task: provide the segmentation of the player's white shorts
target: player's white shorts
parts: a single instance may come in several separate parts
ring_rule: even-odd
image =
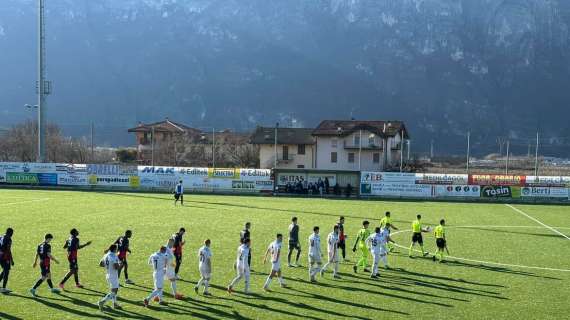
[[[309,264],[322,264],[322,259],[320,255],[310,255],[308,256]]]
[[[380,256],[383,256],[387,254],[388,252],[388,251],[385,245],[381,245],[380,248],[380,253],[379,251]]]
[[[161,273],[154,272],[153,275],[153,277],[155,289],[159,288],[163,288],[165,273],[163,272],[159,272]]]
[[[106,278],[107,281],[109,285],[110,289],[118,289],[119,287],[119,280],[118,276],[111,276],[107,275]]]
[[[249,266],[241,264],[238,264],[237,266],[237,270],[238,274],[243,275],[249,275],[250,271],[250,270]]]
[[[281,269],[281,265],[280,261],[276,261],[278,262],[272,262],[272,271],[280,271]]]
[[[173,268],[167,268],[165,274],[165,275],[168,280],[172,280],[176,278],[175,269]]]
[[[199,270],[201,277],[208,279],[210,278],[211,274],[211,269],[206,266],[199,266]]]
[[[333,262],[338,262],[338,253],[336,254],[333,252],[329,252],[328,255],[328,261]]]

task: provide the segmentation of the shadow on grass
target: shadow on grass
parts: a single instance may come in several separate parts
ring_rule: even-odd
[[[21,318],[14,316],[1,312],[0,313],[0,319],[13,320],[23,320],[23,318]]]
[[[562,279],[554,277],[537,275],[537,274],[531,272],[514,270],[509,268],[498,266],[493,266],[481,264],[463,262],[456,260],[445,261],[445,264],[456,267],[464,267],[478,269],[487,271],[498,272],[513,275],[524,276],[529,277],[546,279],[551,280],[562,280]]]

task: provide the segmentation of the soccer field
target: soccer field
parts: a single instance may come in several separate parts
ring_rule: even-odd
[[[570,206],[517,205],[513,208],[503,204],[368,201],[198,195],[186,195],[185,207],[173,207],[172,195],[50,191],[0,190],[0,233],[10,226],[14,228],[13,252],[16,265],[12,270],[8,287],[14,291],[11,295],[0,295],[0,319],[63,319],[94,318],[171,319],[192,318],[211,319],[230,318],[253,319],[329,319],[333,318],[378,319],[568,319],[570,312],[570,241],[550,228],[570,236]],[[146,259],[182,226],[187,230],[181,276],[184,280],[177,285],[187,299],[181,302],[166,296],[167,308],[154,304],[148,309],[142,308],[142,299],[152,291],[152,271]],[[391,234],[399,246],[388,258],[391,270],[381,269],[378,281],[370,279],[369,274],[353,273],[352,264],[355,259],[351,250],[355,236],[364,219],[371,220],[371,227],[377,226],[385,211],[391,211],[395,226],[401,229]],[[39,298],[32,298],[28,291],[39,276],[39,270],[31,267],[37,246],[46,232],[54,234],[52,253],[62,264],[52,264],[52,276],[56,285],[67,271],[66,253],[62,248],[71,228],[78,228],[82,243],[90,240],[94,243],[79,252],[80,277],[85,289],[75,289],[71,278],[62,294],[50,294],[45,283],[38,290]],[[326,253],[326,237],[341,214],[346,217],[345,229],[350,262],[341,263],[341,279],[335,280],[329,272],[315,284],[308,283],[306,240],[316,224],[321,227],[322,250]],[[124,309],[116,312],[108,306],[102,314],[95,303],[108,291],[103,268],[97,267],[104,249],[127,229],[132,229],[129,275],[137,284],[122,286],[118,293]],[[262,265],[262,254],[278,232],[283,233],[285,249],[291,216],[297,216],[301,227],[302,267],[289,268],[282,262],[284,275],[290,288],[280,288],[274,280],[270,294],[261,289],[271,265]],[[428,258],[408,258],[411,222],[421,212],[423,224],[435,226],[442,217],[446,219],[448,245],[451,255],[446,263],[437,263]],[[242,228],[246,221],[252,222],[252,295],[242,295],[243,282],[236,287],[236,294],[229,296],[224,289],[235,275],[232,267]],[[213,269],[210,298],[194,294],[193,287],[199,276],[197,251],[206,237],[212,239]],[[432,234],[424,234],[425,248],[433,253],[436,243]],[[165,292],[170,293],[169,285],[165,283]]]

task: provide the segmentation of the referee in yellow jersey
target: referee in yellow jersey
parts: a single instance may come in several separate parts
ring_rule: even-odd
[[[424,250],[422,232],[428,232],[428,229],[426,229],[422,228],[421,220],[421,216],[422,215],[418,214],[417,219],[412,222],[412,240],[411,244],[409,248],[409,257],[412,258],[413,256],[413,246],[417,243],[418,243],[421,249],[422,253],[424,257],[428,255],[429,253]]]
[[[435,253],[433,257],[433,261],[436,261],[436,259],[439,255],[439,262],[443,262],[444,256],[445,251],[447,251],[447,248],[444,225],[445,227],[445,220],[441,219],[439,224],[434,230],[434,235],[436,239],[437,252]]]

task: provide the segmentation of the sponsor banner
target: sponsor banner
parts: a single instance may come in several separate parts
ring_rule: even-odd
[[[34,173],[12,172],[8,172],[7,174],[6,172],[6,183],[15,184],[39,184],[39,182],[38,175]]]
[[[273,190],[273,186],[274,184],[272,180],[267,180],[263,181],[255,181],[256,185],[256,189],[262,191],[271,191]]]
[[[377,183],[380,182],[386,184],[386,183],[405,184],[416,184],[416,173],[382,172],[361,172],[361,182]]]
[[[82,164],[56,164],[56,172],[59,173],[87,173],[88,169],[87,170],[88,165]]]
[[[224,169],[212,168],[208,168],[208,176],[209,178],[222,179],[240,179],[240,175],[239,170],[233,169]]]
[[[520,198],[521,194],[521,190],[519,187],[509,186],[481,186],[481,197],[486,198]]]
[[[429,198],[433,197],[433,186],[431,185],[408,184],[386,183],[365,183],[361,185],[361,193],[365,195],[391,196],[400,197],[412,197]]]
[[[570,187],[570,177],[566,176],[526,176],[526,185],[530,187]]]
[[[22,167],[23,172],[40,173],[54,173],[56,170],[56,164],[52,163],[24,163]]]
[[[425,173],[416,173],[416,179],[415,184],[426,184],[447,185],[467,185],[469,180],[467,174],[447,174]]]
[[[321,174],[311,173],[309,174],[308,175],[308,183],[312,182],[313,184],[318,183],[318,182],[320,178],[324,184],[324,182],[326,177],[329,181],[329,186],[332,187],[336,184],[336,174],[325,173]]]
[[[256,185],[255,181],[244,181],[238,180],[236,181],[232,181],[232,189],[238,189],[255,190],[256,186]]]
[[[521,190],[521,195],[523,198],[527,197],[544,198],[566,198],[569,196],[568,189],[564,188],[546,187],[522,187]]]
[[[44,186],[49,185],[57,185],[58,179],[58,178],[56,173],[38,173],[37,175],[39,183],[39,184]]]
[[[525,186],[526,180],[526,176],[522,175],[469,175],[469,185],[478,185],[485,186],[489,185],[496,186]]]
[[[88,181],[89,185],[106,186],[129,187],[136,188],[140,186],[140,177],[136,176],[124,176],[102,175],[88,175]]]
[[[57,184],[59,185],[74,186],[85,186],[89,184],[88,181],[88,175],[84,173],[58,173],[57,176]]]
[[[287,185],[288,183],[295,184],[299,182],[303,182],[307,180],[307,175],[304,173],[295,173],[279,172],[278,175],[277,180],[278,185],[283,186]]]
[[[147,188],[157,188],[173,190],[175,186],[180,179],[175,176],[153,176],[145,175],[140,177],[140,186]]]
[[[435,188],[435,197],[475,197],[479,198],[481,195],[481,186],[459,185],[437,185],[433,188]]]
[[[90,175],[94,175],[109,176],[113,175],[120,176],[130,176],[138,174],[138,166],[118,165],[96,164],[90,164],[86,166],[87,173]]]
[[[190,167],[188,168],[175,168],[176,172],[182,175],[188,175],[200,177],[208,177],[209,173],[209,169],[207,168],[198,168]]]
[[[269,169],[236,169],[240,171],[239,172],[240,179],[246,181],[264,181],[271,180],[271,170]]]

